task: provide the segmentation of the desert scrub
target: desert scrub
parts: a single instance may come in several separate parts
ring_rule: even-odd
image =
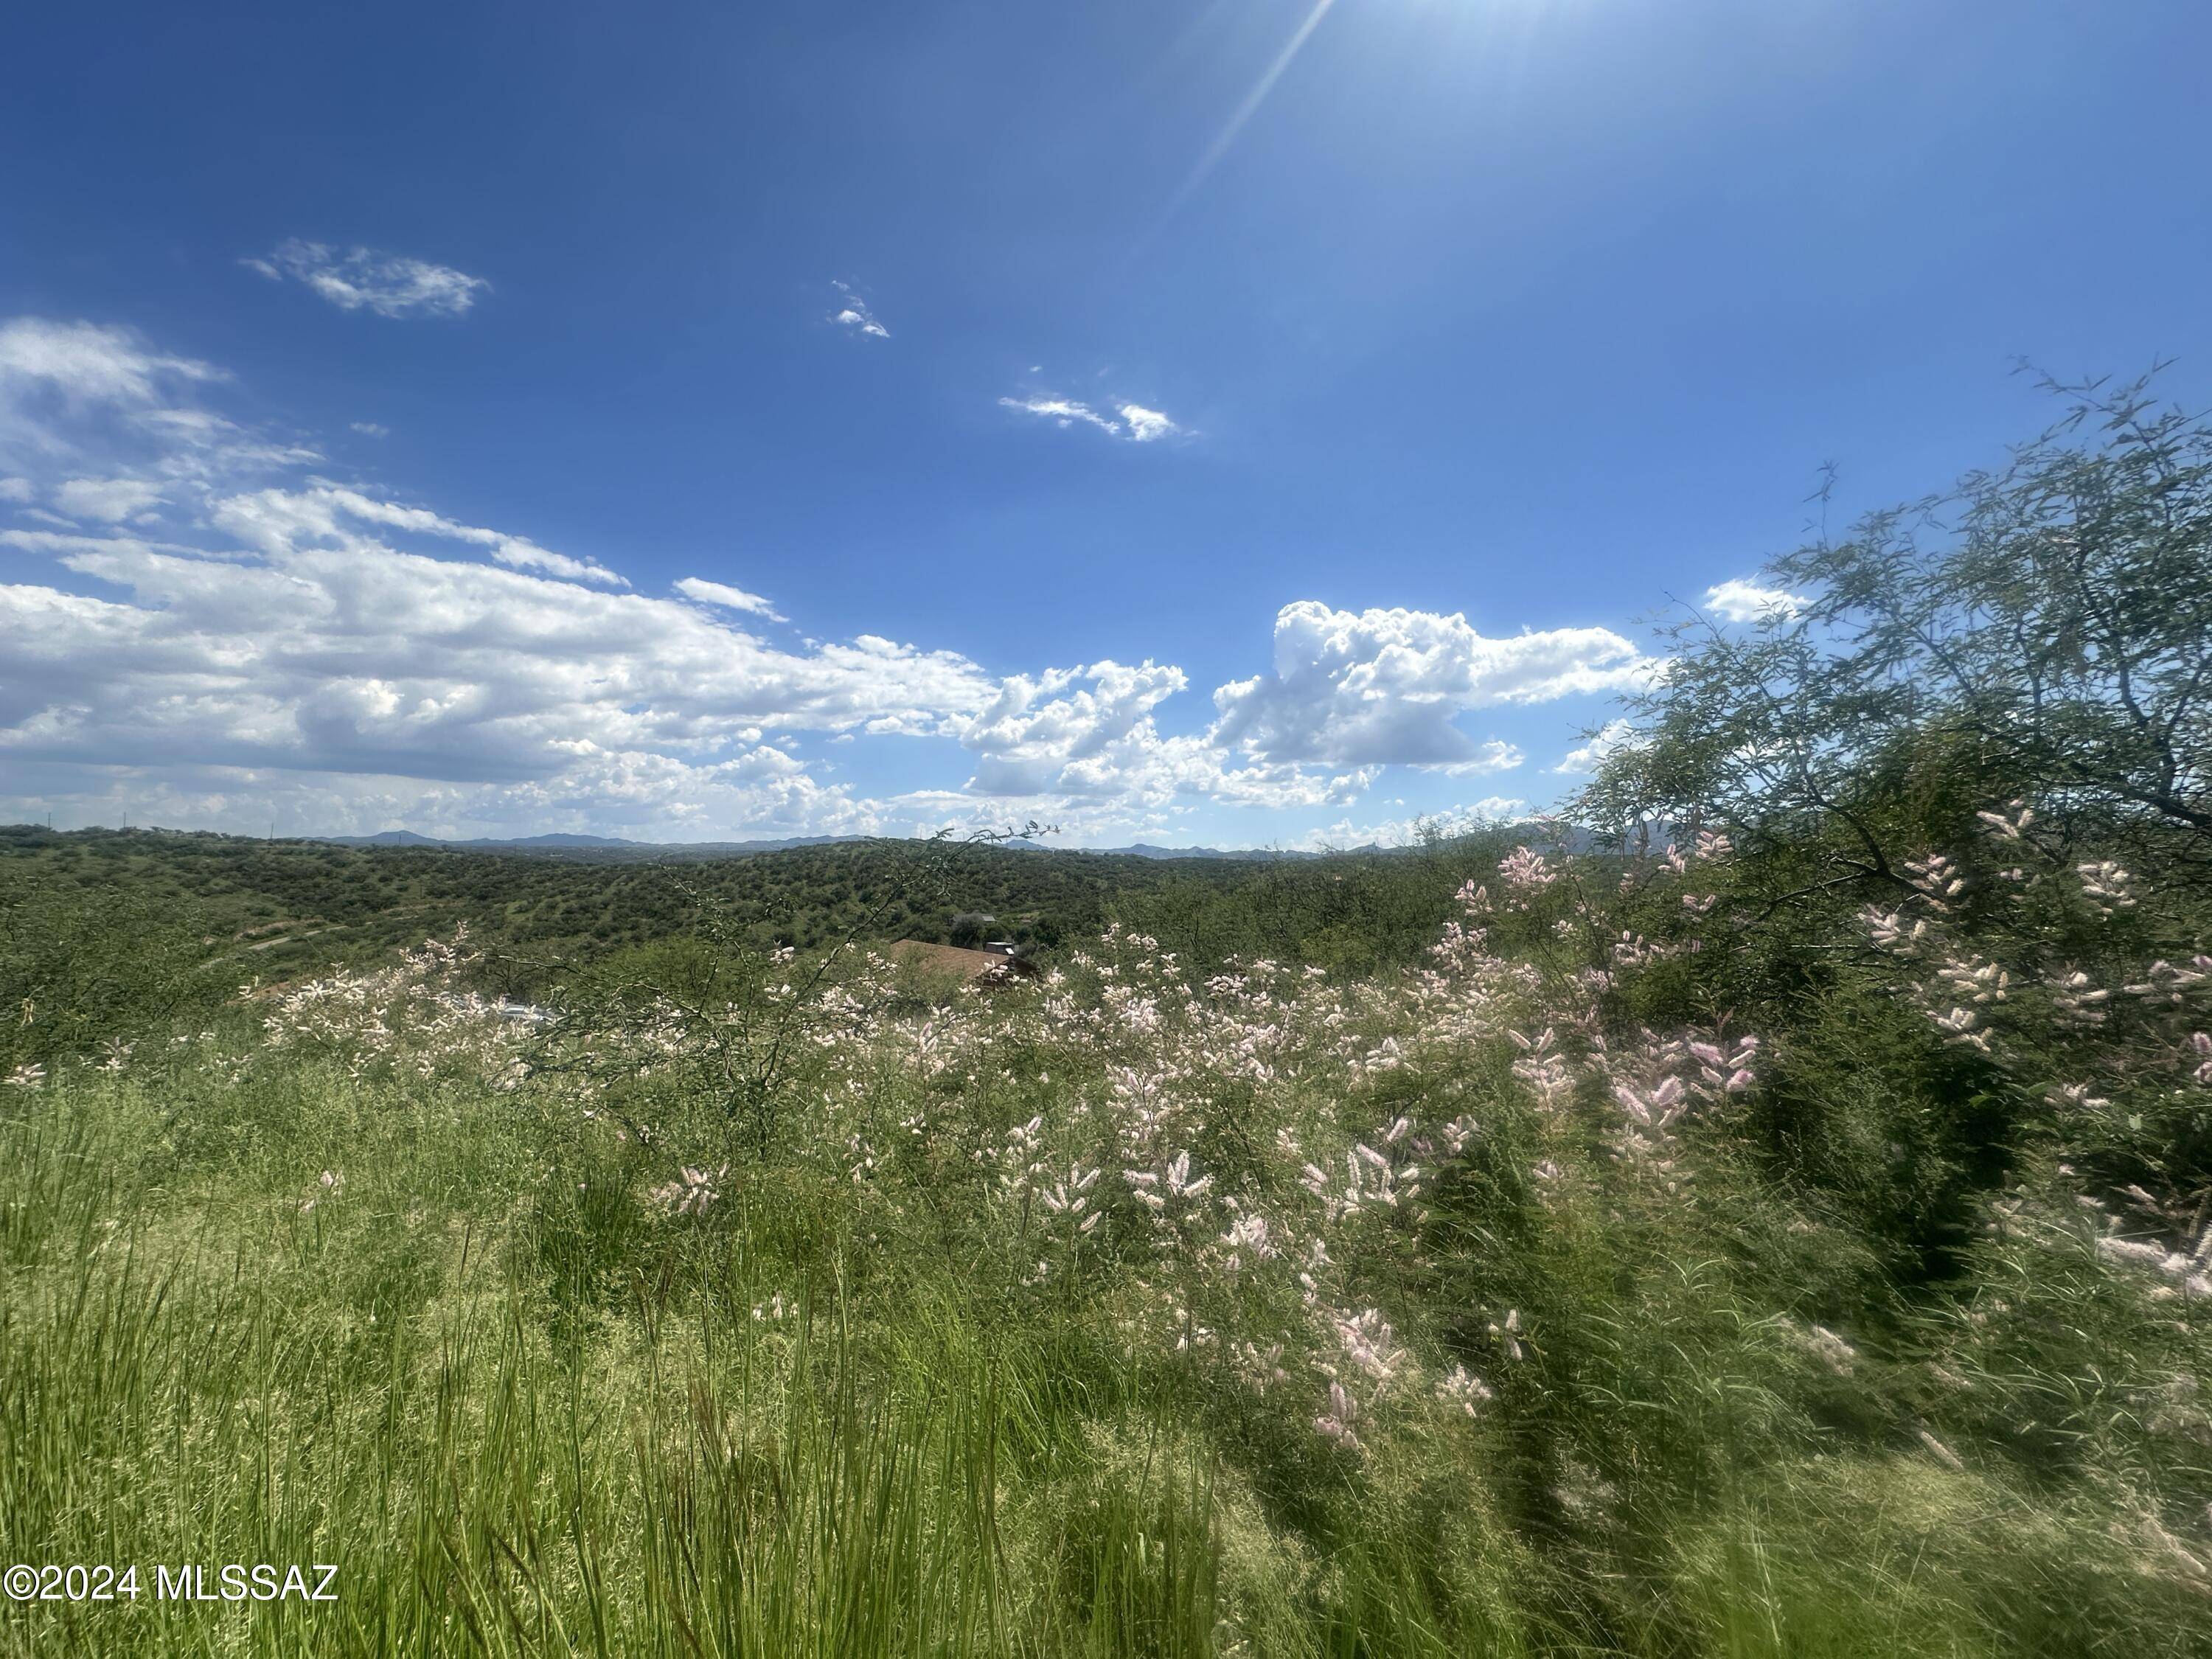
[[[1716,832],[1644,859],[1515,848],[1465,886],[1419,965],[1360,979],[1269,959],[1193,965],[1152,936],[1113,927],[1032,983],[928,1000],[864,951],[755,951],[741,987],[709,936],[524,1012],[483,991],[465,945],[262,994],[179,1030],[42,1063],[1,1091],[0,1507],[11,1559],[336,1561],[342,1600],[308,1609],[11,1608],[0,1635],[22,1652],[1232,1654],[2181,1653],[2212,1637],[2203,1215],[2188,1208],[2190,1140],[2157,1138],[2198,1109],[2202,971],[2163,934],[2111,939],[2091,988],[2053,981],[2045,915],[2124,897],[2111,871],[2062,865],[1984,895],[1931,855],[1879,917],[1843,914],[1854,952],[1820,1001],[1739,999],[1739,855]],[[1966,1180],[1889,1150],[1903,1123],[1945,1110],[1962,1066],[2000,1109],[1980,1127],[2003,1155]],[[1924,1264],[1930,1206],[1948,1229],[1942,1272]]]

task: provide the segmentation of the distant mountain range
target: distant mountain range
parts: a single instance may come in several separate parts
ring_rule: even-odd
[[[440,839],[403,829],[357,836],[330,836],[304,837],[308,840],[347,847],[439,848],[454,850],[599,854],[629,858],[659,856],[690,859],[776,851],[801,847],[866,842],[883,838],[856,836],[827,836],[728,842],[651,842],[581,834],[556,833],[508,838]],[[1073,851],[1099,856],[1129,856],[1156,860],[1205,860],[1255,861],[1302,860],[1329,856],[1321,852],[1259,848],[1172,848],[1141,843],[1115,848],[1060,848],[1039,841],[1018,839],[1000,844],[1015,850]],[[1370,854],[1388,850],[1371,844],[1340,851]]]
[[[285,836],[287,841],[362,848],[407,848],[529,854],[622,863],[710,860],[823,846],[892,842],[919,842],[921,838],[850,836],[820,836],[738,841],[659,842],[565,832],[512,837],[438,838],[404,829],[363,836]],[[1419,850],[1419,847],[1385,847],[1373,842],[1324,850],[1165,847],[1147,842],[1103,848],[1063,848],[1035,839],[1013,838],[996,843],[1006,850],[1168,860],[1291,862],[1346,856],[1399,855]],[[1546,850],[1589,851],[1605,844],[1587,829],[1555,823],[1525,825],[1519,832]],[[234,837],[219,832],[167,830],[149,826],[138,832],[258,841],[261,837]],[[1650,845],[1662,849],[1669,842],[1668,827],[1655,824]],[[44,825],[0,825],[0,831],[42,832]]]

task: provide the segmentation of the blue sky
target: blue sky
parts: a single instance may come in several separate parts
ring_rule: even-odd
[[[654,840],[883,830],[1042,817],[1078,843],[1294,844],[1389,838],[1420,814],[1545,805],[1576,783],[1561,763],[1652,663],[1654,612],[1745,578],[1799,537],[1817,465],[1838,462],[1848,507],[1919,494],[2036,428],[2047,412],[2011,363],[2132,374],[2162,355],[2181,401],[2212,392],[2202,66],[2212,59],[2212,12],[2197,4],[1778,3],[1770,0],[1225,0],[900,5],[50,6],[15,20],[0,90],[0,817],[289,831],[588,830]]]

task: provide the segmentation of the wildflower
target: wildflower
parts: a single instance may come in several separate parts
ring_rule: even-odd
[[[1508,1311],[1502,1322],[1493,1321],[1488,1324],[1489,1334],[1498,1341],[1509,1360],[1518,1362],[1525,1357],[1525,1351],[1520,1340],[1521,1321],[1516,1307]]]
[[[1370,1308],[1351,1315],[1332,1314],[1329,1321],[1342,1354],[1359,1371],[1378,1384],[1387,1384],[1395,1376],[1406,1357],[1404,1350],[1396,1344],[1393,1329],[1378,1310]],[[1323,1363],[1322,1370],[1334,1376],[1335,1367]]]
[[[1290,1374],[1280,1364],[1283,1351],[1281,1342],[1272,1343],[1263,1349],[1247,1340],[1240,1345],[1232,1355],[1238,1366],[1255,1385],[1263,1389],[1289,1380]]]
[[[1494,1391],[1479,1377],[1468,1371],[1463,1365],[1455,1365],[1451,1372],[1440,1382],[1437,1390],[1437,1397],[1448,1404],[1457,1405],[1469,1418],[1478,1415],[1481,1407],[1495,1399]]]
[[[1438,1132],[1445,1157],[1457,1158],[1480,1131],[1475,1121],[1471,1116],[1463,1115],[1440,1126]]]
[[[1355,1401],[1339,1382],[1331,1381],[1328,1392],[1329,1408],[1327,1413],[1316,1418],[1314,1426],[1318,1433],[1348,1449],[1356,1451],[1361,1449],[1361,1443],[1353,1427],[1358,1415]]]
[[[1278,1254],[1267,1218],[1255,1211],[1238,1215],[1221,1237],[1221,1242],[1231,1249],[1223,1265],[1231,1273],[1241,1271],[1243,1257],[1248,1252],[1255,1260],[1270,1259]]]
[[[1529,908],[1532,896],[1559,880],[1560,873],[1549,866],[1544,857],[1524,845],[1516,848],[1498,866],[1498,877],[1507,893],[1507,908],[1524,912]],[[1475,896],[1478,901],[1487,897],[1480,888]]]
[[[1194,1180],[1190,1179],[1190,1155],[1187,1150],[1179,1153],[1169,1164],[1166,1173],[1166,1184],[1170,1194],[1193,1200],[1202,1197],[1212,1188],[1212,1176],[1201,1176]]]
[[[1089,1235],[1099,1223],[1102,1212],[1095,1210],[1085,1214],[1090,1205],[1089,1191],[1102,1172],[1095,1167],[1085,1171],[1079,1164],[1071,1165],[1068,1178],[1039,1194],[1039,1201],[1048,1212],[1067,1216],[1077,1235]]]
[[[1876,946],[1901,955],[1913,955],[1927,938],[1929,926],[1924,918],[1907,922],[1901,911],[1885,911],[1871,904],[1860,912],[1860,919]]]
[[[1919,890],[1920,896],[1940,912],[1949,910],[1948,901],[1961,896],[1966,885],[1965,878],[1958,874],[1952,861],[1942,854],[1931,854],[1925,860],[1906,860],[1903,867],[1917,878],[1913,884]]]
[[[711,1174],[702,1170],[684,1165],[678,1177],[648,1192],[648,1200],[669,1215],[698,1215],[719,1200],[720,1194],[713,1182],[728,1172],[726,1164]]]
[[[2136,902],[2130,890],[2133,877],[2126,869],[2111,860],[2079,863],[2075,868],[2084,894],[2090,898],[2101,915],[2109,916],[2117,910],[2133,908]]]
[[[1165,1209],[1166,1198],[1157,1190],[1160,1178],[1151,1171],[1123,1170],[1123,1177],[1133,1189],[1133,1195],[1156,1212]]]
[[[334,1196],[343,1190],[344,1182],[342,1173],[325,1169],[319,1175],[317,1184],[317,1189],[298,1205],[299,1212],[303,1214],[312,1212],[321,1199]]]
[[[1932,1022],[1946,1033],[1947,1041],[1988,1052],[1990,1046],[1988,1036],[1974,1029],[1978,1023],[1978,1016],[1970,1008],[1954,1006],[1945,1012],[1931,1015]]]
[[[2112,1103],[2109,1099],[2091,1094],[2089,1084],[2054,1084],[2047,1090],[2045,1097],[2047,1103],[2054,1106],[2080,1106],[2093,1109],[2108,1107]]]

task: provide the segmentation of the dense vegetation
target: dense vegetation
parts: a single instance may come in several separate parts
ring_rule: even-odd
[[[740,921],[751,944],[817,951],[848,938],[972,942],[988,934],[1048,952],[1117,920],[1167,933],[1190,957],[1217,964],[1236,953],[1295,957],[1356,969],[1415,959],[1448,912],[1449,888],[1493,850],[1495,838],[1449,837],[1415,852],[1340,855],[1316,864],[1089,854],[985,841],[939,843],[883,841],[828,844],[725,857],[647,862],[633,854],[460,851],[416,847],[359,847],[143,830],[64,831],[0,825],[0,996],[96,1009],[107,1029],[128,1027],[135,1004],[104,979],[82,994],[67,989],[76,939],[127,933],[176,956],[220,964],[210,985],[288,981],[335,965],[365,966],[388,959],[392,950],[466,927],[485,956],[484,972],[511,994],[532,996],[550,983],[562,965],[692,931],[703,908]],[[1416,884],[1398,878],[1407,858],[1425,858],[1430,878]],[[15,1039],[27,1058],[46,1058],[41,1033],[27,1030]],[[57,1053],[70,1045],[50,1020]]]
[[[1126,867],[984,848],[807,849],[685,875],[487,857],[210,846],[202,866],[163,841],[23,836],[6,956],[14,1078],[0,1096],[0,1504],[11,1560],[337,1562],[341,1600],[313,1608],[37,1605],[8,1613],[0,1638],[35,1652],[2187,1656],[2212,1648],[2212,897],[2203,878],[2212,803],[2212,443],[2202,426],[2090,388],[2070,424],[1958,492],[1781,561],[1764,623],[1688,632],[1579,810],[1617,851],[1466,840],[1345,864]],[[932,994],[865,949],[876,871],[941,920],[989,911],[1062,927],[1042,982]],[[237,933],[264,903],[344,925],[344,969],[237,995]],[[599,894],[517,1019],[496,1001],[526,916]],[[750,884],[816,893],[849,884],[781,938]],[[393,956],[372,946],[467,918],[472,938]]]

